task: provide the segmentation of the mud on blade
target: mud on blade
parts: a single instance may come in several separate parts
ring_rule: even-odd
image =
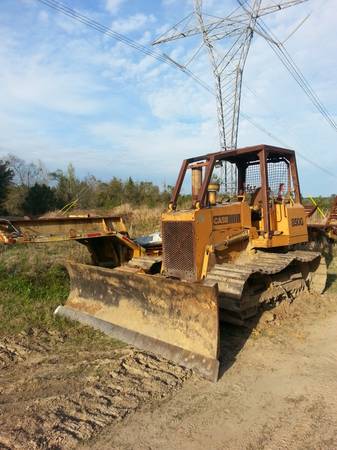
[[[89,325],[132,345],[150,351],[196,371],[205,378],[216,381],[218,376],[219,327],[218,298],[217,287],[188,283],[157,276],[131,272],[122,268],[112,269],[73,263],[66,264],[70,277],[70,294],[65,306],[59,306],[55,313]]]

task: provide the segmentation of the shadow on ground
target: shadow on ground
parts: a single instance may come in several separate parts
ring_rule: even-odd
[[[262,314],[262,310],[260,314],[259,314],[249,321],[249,325],[245,326],[241,326],[224,323],[220,323],[220,359],[219,380],[224,374],[236,361],[237,356],[248,340],[259,321]]]
[[[331,288],[331,287],[335,287],[337,283],[337,274],[335,273],[329,273],[327,277],[327,281],[326,288],[327,290]]]
[[[243,348],[260,321],[265,311],[261,310],[258,315],[249,320],[249,323],[245,326],[232,325],[227,323],[221,323],[220,328],[220,361],[219,378],[221,378],[228,369],[236,362],[237,356]],[[325,292],[333,295],[337,293],[337,259],[335,254],[334,257],[329,261],[326,287]],[[283,304],[287,300],[283,300]],[[271,311],[276,310],[272,308]]]

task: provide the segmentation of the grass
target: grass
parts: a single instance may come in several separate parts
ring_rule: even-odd
[[[54,319],[53,312],[60,303],[64,303],[67,297],[69,289],[67,276],[64,269],[58,265],[47,268],[43,271],[38,271],[34,274],[28,273],[9,273],[4,264],[0,264],[0,289],[2,294],[0,301],[0,334],[4,335],[15,334],[22,332],[29,332],[30,329],[54,329],[62,331],[65,325],[62,320]]]
[[[65,303],[69,292],[69,281],[67,273],[62,264],[67,259],[84,263],[90,263],[90,256],[86,247],[74,242],[64,242],[64,243],[21,245],[10,247],[0,247],[0,336],[15,336],[22,333],[26,334],[44,332],[60,334],[73,344],[97,345],[98,343],[116,346],[121,346],[118,342],[88,327],[82,326],[60,317],[56,317],[52,314],[57,306]],[[117,214],[123,216],[131,236],[138,236],[160,230],[160,218],[163,208],[159,207],[151,209],[144,207],[134,208],[127,204],[110,211],[89,211],[93,214]]]
[[[121,345],[115,341],[92,329],[53,315],[55,308],[60,304],[65,304],[69,291],[69,279],[62,262],[68,259],[79,262],[90,263],[90,256],[86,247],[74,242],[63,242],[65,243],[19,245],[11,247],[0,247],[0,336],[14,336],[21,333],[28,334],[32,332],[44,332],[61,334],[73,343],[88,342],[106,342]],[[124,205],[106,213],[123,215],[131,236],[138,236],[160,230],[160,216],[163,208],[150,209],[145,207],[133,208],[129,205]],[[103,211],[91,211],[98,214]]]
[[[123,344],[90,328],[54,315],[54,311],[58,305],[65,303],[69,293],[69,280],[67,272],[62,263],[65,259],[72,259],[81,262],[89,262],[89,255],[86,248],[74,242],[40,245],[23,245],[6,248],[0,254],[0,337],[18,336],[23,334],[27,336],[40,335],[39,339],[45,341],[53,340],[53,336],[61,337],[64,342],[71,345],[82,345],[89,349],[98,345],[102,348],[109,346],[109,348],[119,347]]]
[[[165,208],[163,207],[148,208],[144,206],[143,207],[133,208],[130,204],[127,204],[114,208],[112,212],[113,214],[122,215],[129,231],[130,236],[135,237],[152,233],[156,231],[160,231],[160,222],[161,214]]]

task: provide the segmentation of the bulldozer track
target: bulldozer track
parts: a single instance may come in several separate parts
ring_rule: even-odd
[[[61,346],[47,345],[43,348],[37,349],[32,342],[32,349],[26,343],[12,342],[8,338],[0,343],[2,367],[0,371],[1,398],[0,403],[0,449],[67,449],[76,447],[80,442],[89,439],[105,427],[121,420],[147,403],[164,399],[182,386],[185,380],[190,377],[191,371],[156,356],[128,347],[120,349],[89,352],[82,349],[76,353],[68,352]]]
[[[319,262],[321,254],[317,252],[296,250],[285,253],[258,252],[248,260],[239,264],[227,263],[215,265],[204,280],[204,284],[209,285],[218,284],[219,294],[219,302],[221,310],[221,320],[243,325],[246,320],[257,314],[259,305],[278,301],[284,298],[293,299],[298,293],[311,287],[317,292],[321,292],[324,288],[326,277],[326,267],[323,260],[315,272],[315,280],[316,286],[311,286],[313,273],[310,267],[310,263]]]
[[[32,358],[36,355],[40,355],[51,350],[50,344],[44,343],[39,340],[32,338],[28,335],[23,334],[15,337],[6,337],[0,340],[0,370],[7,369],[16,364],[24,361],[28,358]],[[45,340],[51,337],[48,333],[40,333],[39,337]],[[54,341],[62,342],[62,338],[59,336],[53,336]]]
[[[217,284],[219,290],[220,320],[240,325],[244,325],[246,321],[257,314],[261,304],[274,304],[283,299],[293,300],[301,291],[310,290],[311,277],[313,273],[308,265],[322,258],[320,265],[315,270],[315,285],[312,290],[321,293],[324,289],[326,277],[326,266],[319,248],[310,248],[310,244],[302,244],[298,249],[282,253],[278,253],[266,251],[259,251],[253,256],[238,264],[228,263],[216,264],[208,274],[202,284],[210,286]],[[154,264],[159,262],[161,258],[147,257],[133,258],[126,266],[149,273]],[[256,286],[247,286],[253,279]],[[263,292],[256,288],[263,285]],[[258,286],[255,281],[259,281]]]

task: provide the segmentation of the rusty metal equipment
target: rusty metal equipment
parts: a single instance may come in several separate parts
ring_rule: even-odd
[[[217,380],[219,367],[219,324],[221,320],[243,325],[259,312],[260,308],[269,308],[283,300],[291,301],[302,291],[307,290],[320,293],[324,290],[326,281],[326,264],[320,253],[308,250],[308,235],[307,216],[301,201],[300,188],[294,151],[265,145],[259,145],[231,151],[222,151],[188,159],[183,161],[168,209],[162,215],[162,256],[135,254],[129,261],[111,269],[72,263],[68,264],[71,286],[70,294],[65,306],[60,306],[56,313],[93,326],[136,346],[152,351],[197,371],[203,376],[213,381]],[[235,164],[238,175],[236,194],[231,199],[223,198],[213,178],[214,169],[225,162]],[[189,209],[179,210],[177,201],[188,170],[192,171],[192,203]]]
[[[327,224],[328,234],[330,238],[337,242],[337,195],[334,199],[329,215],[327,220]]]
[[[34,219],[24,218],[0,218],[0,244],[10,245],[15,244],[36,244],[53,243],[67,241],[75,241],[87,247],[95,265],[110,267],[115,267],[127,262],[133,257],[139,257],[146,253],[145,249],[129,237],[127,229],[121,216],[80,216],[60,217],[38,218]]]
[[[313,206],[309,205],[305,206],[308,218],[308,226],[309,238],[313,248],[318,248],[330,259],[333,252],[333,245],[337,243],[337,195],[333,199],[330,209],[327,213],[324,213],[313,199],[309,197],[314,204]],[[316,210],[320,215],[315,214]]]

